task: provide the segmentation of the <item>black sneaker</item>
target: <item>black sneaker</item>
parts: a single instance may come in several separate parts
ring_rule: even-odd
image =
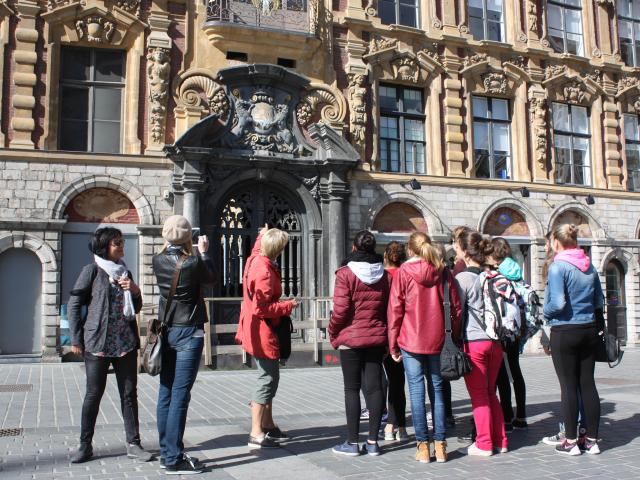
[[[248,446],[255,449],[275,449],[280,447],[279,443],[269,438],[265,434],[262,438],[256,437],[249,435]]]
[[[475,432],[472,431],[467,434],[458,436],[457,439],[460,443],[467,446],[472,444],[475,440]]]
[[[281,431],[279,427],[276,427],[272,429],[266,429],[265,432],[266,437],[276,442],[283,442],[289,440],[289,436],[284,432]]]
[[[93,456],[93,452],[91,444],[80,444],[78,450],[72,455],[70,459],[71,463],[83,463],[90,460]]]
[[[527,424],[526,420],[514,419],[512,422],[512,424],[513,428],[518,429],[524,429],[528,428],[528,422]]]
[[[182,457],[183,459],[187,459],[192,461],[196,464],[200,463],[198,458],[196,457],[190,457],[187,453],[183,453]],[[164,457],[160,457],[159,464],[159,468],[164,469],[166,469],[166,465]]]
[[[569,442],[566,438],[563,442],[555,447],[556,451],[564,454],[574,456],[578,456],[582,453],[579,447],[577,442]]]
[[[173,465],[167,465],[165,468],[165,473],[168,475],[182,475],[199,474],[203,472],[202,466],[195,462],[191,458],[187,457],[188,458],[182,458],[177,464]]]

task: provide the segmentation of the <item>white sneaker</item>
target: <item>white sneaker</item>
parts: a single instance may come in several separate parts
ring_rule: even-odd
[[[400,441],[404,441],[409,439],[409,436],[406,430],[407,429],[401,428],[396,432],[396,440]]]
[[[554,446],[560,445],[565,439],[566,438],[564,432],[560,432],[556,434],[551,436],[543,437],[542,442],[547,445]]]
[[[462,453],[466,453],[467,455],[474,456],[490,457],[494,454],[492,450],[484,450],[480,449],[477,447],[475,442],[466,448],[460,449],[458,450]]]

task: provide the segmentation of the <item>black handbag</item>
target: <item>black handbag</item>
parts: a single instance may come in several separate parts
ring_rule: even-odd
[[[596,319],[598,342],[596,353],[596,361],[605,363],[607,363],[611,369],[620,364],[624,352],[621,347],[619,339],[614,335],[608,332],[605,327],[604,316],[602,310],[596,310]]]
[[[452,335],[450,294],[448,280],[448,271],[446,268],[443,273],[444,291],[443,305],[444,307],[445,333],[445,341],[440,356],[440,372],[443,379],[451,381],[456,380],[471,372],[472,366],[471,362],[467,354],[460,350],[453,340]]]
[[[291,317],[287,316],[281,316],[278,326],[273,327],[269,321],[270,329],[271,327],[278,339],[280,355],[280,359],[286,360],[290,357],[292,348],[291,336],[293,331],[293,323]]]
[[[143,350],[142,363],[145,372],[152,376],[156,376],[161,372],[162,364],[162,354],[164,347],[164,335],[166,327],[166,317],[171,305],[176,290],[181,268],[186,256],[181,256],[177,261],[170,290],[166,301],[162,322],[158,319],[151,319],[148,325],[146,342]]]

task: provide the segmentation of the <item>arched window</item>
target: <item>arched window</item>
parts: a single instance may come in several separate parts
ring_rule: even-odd
[[[401,202],[395,202],[387,205],[376,215],[372,229],[379,233],[410,233],[414,231],[428,232],[428,226],[421,212],[411,205]]]

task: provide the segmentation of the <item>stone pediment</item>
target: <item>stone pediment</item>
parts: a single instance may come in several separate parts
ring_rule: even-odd
[[[597,96],[604,93],[602,87],[590,77],[584,77],[571,72],[565,71],[545,80],[542,84],[548,92],[549,100],[581,105],[589,105],[595,100]]]
[[[148,26],[135,15],[137,10],[132,8],[133,3],[125,2],[118,2],[106,5],[102,2],[98,3],[93,2],[60,2],[49,5],[49,11],[41,15],[53,29],[61,29],[60,40],[69,43],[83,43],[89,45],[101,45],[118,46],[126,44],[140,33]]]
[[[433,50],[425,48],[415,53],[412,48],[399,43],[398,44],[377,50],[362,57],[373,68],[373,77],[383,80],[389,80],[408,84],[419,85],[423,85],[433,77],[436,73],[444,71],[444,68],[440,62],[437,50]]]
[[[193,81],[185,80],[191,88],[197,83],[202,85],[203,94],[209,95],[210,114],[192,127],[179,138],[174,145],[167,148],[168,153],[190,150],[202,157],[250,158],[318,162],[357,162],[359,155],[341,134],[341,127],[345,114],[345,101],[341,94],[328,87],[310,83],[307,78],[276,65],[264,64],[255,64],[228,68],[219,71],[217,76],[208,82],[201,73]]]

